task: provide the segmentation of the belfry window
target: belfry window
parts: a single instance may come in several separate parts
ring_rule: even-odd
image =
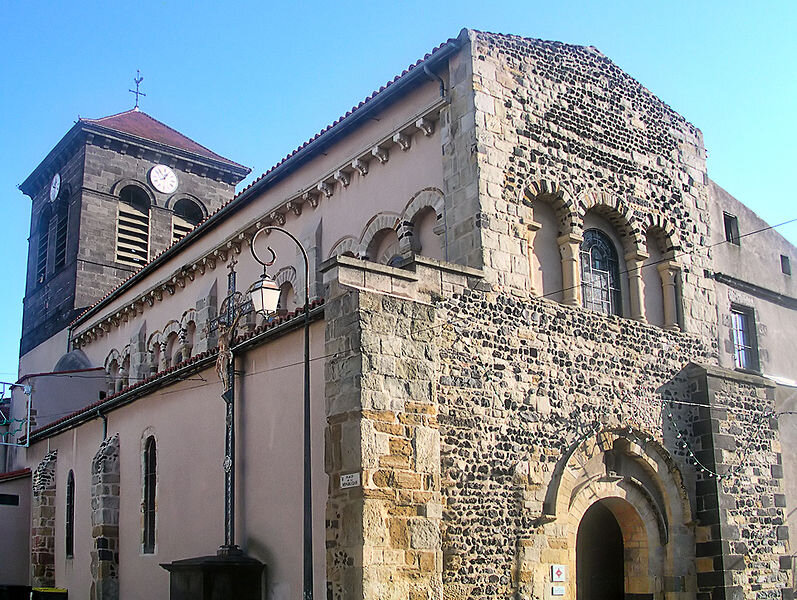
[[[74,479],[74,472],[70,470],[67,478],[66,501],[65,530],[65,551],[67,559],[74,557],[74,517],[75,513],[74,506],[75,484]]]
[[[120,201],[118,205],[119,215],[117,227],[117,247],[116,258],[117,262],[138,266],[142,266],[148,262],[149,249],[148,245],[149,237],[149,215],[150,201],[145,192],[136,186],[127,186],[121,190]]]
[[[142,504],[143,520],[143,553],[147,554],[151,554],[155,552],[156,498],[156,487],[157,457],[156,442],[154,437],[150,435],[145,442],[144,455],[144,473],[143,500]]]
[[[48,207],[40,218],[37,230],[36,263],[36,283],[40,284],[44,282],[46,278],[47,262],[47,257],[49,245],[50,212]]]
[[[580,249],[583,306],[588,309],[608,315],[622,315],[622,306],[620,292],[619,264],[616,250],[612,242],[606,234],[596,229],[587,229],[584,234]]]
[[[55,268],[57,269],[65,265],[66,261],[67,234],[68,216],[68,204],[62,200],[62,207],[58,210],[55,240]]]
[[[204,218],[204,214],[200,206],[192,200],[187,198],[184,198],[177,201],[174,206],[172,233],[172,243],[176,242],[183,237],[189,232]]]

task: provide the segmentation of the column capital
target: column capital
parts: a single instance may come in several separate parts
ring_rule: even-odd
[[[623,255],[626,262],[640,263],[640,264],[649,258],[649,254],[646,253],[640,250],[633,250]]]
[[[583,237],[573,232],[569,232],[557,237],[557,242],[560,246],[568,244],[578,244],[580,245],[583,241]]]

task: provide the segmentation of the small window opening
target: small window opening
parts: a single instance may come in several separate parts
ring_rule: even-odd
[[[740,244],[740,240],[738,222],[738,218],[734,215],[728,213],[724,213],[724,220],[725,240],[730,243],[739,246]]]
[[[155,530],[156,470],[157,467],[156,444],[154,437],[150,436],[146,441],[144,455],[144,484],[142,509],[144,522],[143,535],[143,553],[148,554],[153,554],[155,550]]]
[[[781,255],[780,257],[781,267],[782,273],[791,276],[792,273],[790,264],[790,260],[789,256]]]
[[[185,236],[189,232],[204,218],[204,214],[200,206],[192,200],[184,198],[177,201],[174,206],[172,241],[173,243]]]
[[[65,265],[66,261],[67,234],[68,216],[68,209],[65,204],[64,206],[59,212],[57,222],[55,241],[55,268],[57,269]]]
[[[74,473],[70,469],[67,480],[66,499],[65,534],[65,551],[67,558],[72,558],[74,555],[74,500],[75,490]]]
[[[734,354],[734,361],[736,368],[754,371],[759,371],[758,351],[755,328],[755,319],[753,309],[748,307],[731,306],[732,337]]]

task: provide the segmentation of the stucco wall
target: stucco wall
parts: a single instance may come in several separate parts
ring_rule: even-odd
[[[0,493],[18,497],[18,505],[0,504],[0,520],[3,524],[3,545],[14,549],[13,553],[5,553],[0,568],[0,584],[7,585],[29,585],[30,577],[30,524],[31,480],[29,476],[8,481],[0,482]]]

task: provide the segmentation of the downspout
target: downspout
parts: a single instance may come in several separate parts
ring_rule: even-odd
[[[98,418],[102,419],[103,423],[103,435],[102,439],[104,442],[107,438],[108,422],[107,415],[103,414],[100,409],[99,410],[98,408],[97,413]]]
[[[431,79],[439,81],[440,91],[440,97],[444,99],[447,104],[451,103],[447,92],[444,80],[438,75],[432,72],[426,63],[424,63],[423,68],[424,73]],[[444,197],[443,204],[443,212],[444,258],[447,263],[449,259],[448,252],[448,234],[446,210],[446,203]]]

